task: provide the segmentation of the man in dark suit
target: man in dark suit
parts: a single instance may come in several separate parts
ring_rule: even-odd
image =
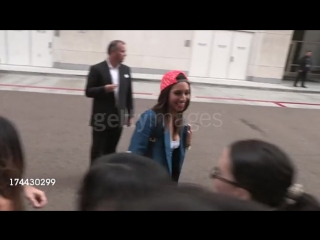
[[[294,87],[297,87],[297,85],[300,79],[301,79],[301,87],[302,87],[306,88],[305,83],[307,79],[307,75],[309,71],[310,72],[312,64],[312,58],[311,60],[312,53],[311,51],[307,51],[305,55],[299,61],[299,65],[298,74],[294,83]]]
[[[85,92],[86,96],[93,99],[93,105],[90,123],[92,130],[91,163],[92,164],[95,159],[103,155],[110,154],[115,152],[122,133],[123,125],[131,126],[133,115],[133,98],[131,73],[130,68],[122,63],[126,55],[125,42],[118,40],[113,40],[108,47],[108,53],[109,57],[104,61],[92,66],[89,71]]]

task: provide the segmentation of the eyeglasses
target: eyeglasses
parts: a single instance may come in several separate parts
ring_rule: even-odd
[[[217,179],[228,184],[238,187],[242,187],[237,183],[235,182],[222,177],[220,173],[220,171],[218,167],[214,167],[210,173],[209,177],[212,179]]]

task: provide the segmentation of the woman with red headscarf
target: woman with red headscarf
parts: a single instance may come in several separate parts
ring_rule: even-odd
[[[153,108],[148,110],[143,113],[137,122],[135,130],[132,136],[131,142],[128,150],[133,153],[147,156],[159,163],[167,169],[172,178],[172,180],[178,182],[185,156],[186,150],[191,148],[191,136],[192,134],[190,126],[186,124],[183,118],[183,114],[190,104],[190,84],[185,74],[181,71],[174,70],[166,73],[162,79],[160,87],[161,91],[157,103]]]

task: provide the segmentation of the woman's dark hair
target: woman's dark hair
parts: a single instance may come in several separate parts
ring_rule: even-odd
[[[11,200],[13,204],[14,210],[20,211],[24,209],[22,197],[22,188],[20,184],[15,185],[14,179],[22,179],[24,171],[24,156],[19,134],[14,125],[11,121],[5,118],[0,116],[0,195],[7,199]]]
[[[163,121],[167,127],[169,123],[169,116],[170,118],[169,111],[169,101],[170,93],[172,88],[175,84],[169,86],[162,90],[158,98],[157,104],[151,109],[157,114],[157,118],[156,120],[157,126],[162,126]],[[183,112],[181,112],[177,114],[176,119],[174,119],[174,133],[178,134],[183,126]],[[180,82],[185,82],[189,84],[190,86],[190,84],[186,79],[185,75],[181,73],[176,77],[177,82],[176,84]],[[187,99],[186,104],[184,111],[189,107],[190,101],[191,100]]]
[[[79,191],[79,204],[78,209],[81,211],[87,211],[99,209],[102,204],[110,209],[114,209],[123,202],[140,196],[144,196],[156,186],[165,186],[174,184],[165,168],[146,157],[145,157],[131,153],[116,153],[98,158],[89,170],[85,176]]]
[[[250,193],[253,200],[274,208],[285,210],[292,210],[299,211],[305,209],[319,209],[319,205],[315,199],[312,202],[306,199],[310,199],[310,195],[300,194],[299,197],[289,194],[290,188],[294,185],[295,173],[295,168],[289,156],[276,145],[260,140],[245,140],[234,142],[230,147],[231,170],[237,184]]]
[[[139,198],[131,199],[131,201],[119,206],[117,210],[124,211],[269,211],[268,208],[255,202],[245,201],[228,196],[216,194],[206,189],[196,185],[182,184],[177,187],[169,187],[159,188],[152,191],[146,196]]]

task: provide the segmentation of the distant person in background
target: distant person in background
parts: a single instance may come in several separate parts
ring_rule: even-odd
[[[126,55],[125,42],[118,40],[114,40],[109,45],[107,50],[109,57],[105,60],[95,65],[91,66],[88,76],[85,92],[86,97],[93,98],[93,106],[90,124],[92,128],[91,164],[97,158],[103,155],[115,153],[118,143],[119,142],[124,124],[130,126],[132,122],[133,112],[133,107],[132,78],[130,68],[127,66],[122,64]]]
[[[302,57],[299,61],[299,63],[298,74],[294,83],[294,87],[297,87],[297,85],[300,79],[301,79],[301,87],[302,87],[306,88],[305,83],[307,79],[307,75],[309,71],[310,72],[312,64],[312,60],[311,55],[312,57],[312,50],[311,52],[310,50],[306,52],[305,56]]]

